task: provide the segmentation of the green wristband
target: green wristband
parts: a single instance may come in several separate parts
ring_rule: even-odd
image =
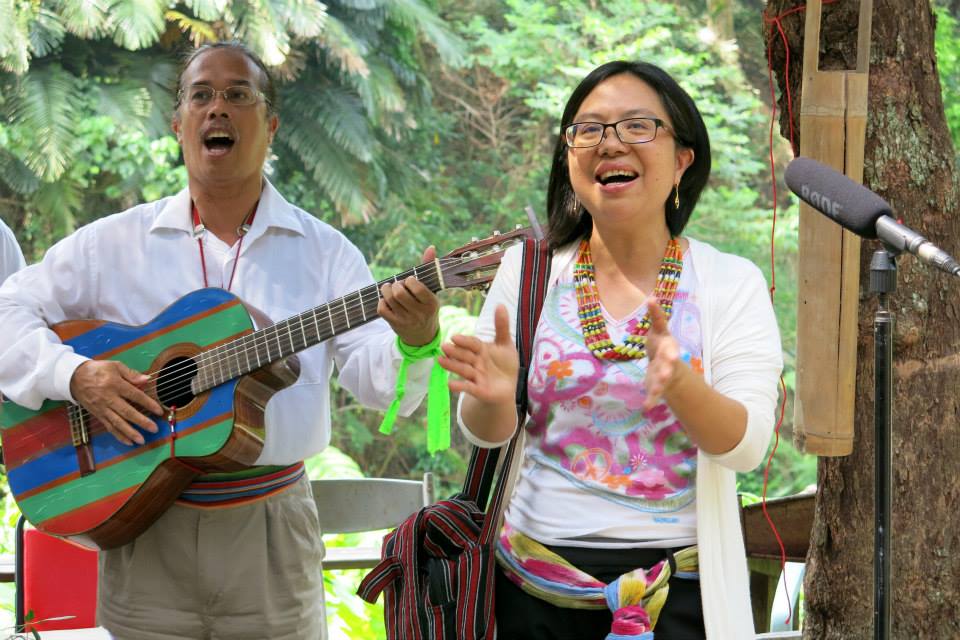
[[[427,448],[430,455],[450,447],[450,402],[447,373],[435,359],[430,374],[427,398]],[[397,375],[395,398],[386,412],[379,429],[381,433],[390,434],[397,417],[401,402],[405,394],[407,370],[410,363],[429,358],[435,358],[442,353],[440,349],[441,338],[439,330],[433,340],[423,346],[409,346],[398,337],[397,342],[398,349],[403,357]]]

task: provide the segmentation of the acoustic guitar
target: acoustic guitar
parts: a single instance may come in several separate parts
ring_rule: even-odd
[[[224,289],[204,288],[185,295],[141,327],[94,320],[70,320],[51,327],[63,342],[90,359],[114,359],[151,376],[145,391],[164,406],[167,416],[152,416],[159,432],[143,434],[145,443],[131,447],[121,443],[81,406],[61,401],[46,401],[36,412],[6,400],[0,409],[0,433],[10,489],[22,513],[39,531],[110,549],[131,541],[153,523],[197,476],[203,474],[248,469],[259,457],[265,441],[264,409],[273,394],[297,381],[299,370],[296,353],[377,318],[380,285],[414,276],[434,292],[450,288],[480,288],[490,284],[506,247],[533,235],[528,227],[473,242],[435,260],[259,330],[241,299]]]

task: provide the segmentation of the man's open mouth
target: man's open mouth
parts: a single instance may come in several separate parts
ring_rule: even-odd
[[[213,131],[204,136],[203,145],[212,153],[218,155],[226,153],[233,147],[235,141],[232,135],[223,131]]]

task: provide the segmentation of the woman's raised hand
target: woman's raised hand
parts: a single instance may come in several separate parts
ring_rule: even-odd
[[[505,306],[499,305],[494,313],[495,337],[491,343],[472,336],[456,335],[441,346],[444,355],[438,359],[440,366],[459,377],[450,379],[449,388],[455,392],[465,392],[479,401],[491,404],[514,403],[519,365],[519,357],[509,327],[509,316]]]
[[[650,319],[650,328],[646,337],[646,352],[649,362],[645,378],[647,397],[644,405],[647,410],[653,408],[684,372],[687,367],[680,357],[680,348],[676,339],[669,331],[667,316],[657,301],[652,297],[648,303],[648,312]]]

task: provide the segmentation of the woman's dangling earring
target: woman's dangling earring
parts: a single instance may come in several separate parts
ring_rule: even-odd
[[[675,193],[674,204],[676,209],[679,209],[680,204],[679,193],[679,182],[678,180],[676,184],[675,182]]]

